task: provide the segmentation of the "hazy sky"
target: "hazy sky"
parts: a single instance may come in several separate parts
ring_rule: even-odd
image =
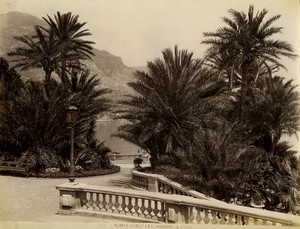
[[[182,49],[188,49],[194,52],[196,57],[202,57],[204,51],[207,46],[201,44],[203,32],[214,31],[219,27],[223,25],[221,17],[228,16],[227,10],[232,8],[239,10],[247,11],[250,4],[255,5],[255,10],[268,9],[267,18],[281,13],[282,17],[276,25],[284,27],[283,33],[279,38],[287,41],[292,44],[299,54],[299,23],[298,19],[299,13],[299,0],[188,0],[0,0],[0,13],[5,13],[9,11],[20,11],[32,14],[40,18],[48,14],[51,16],[58,11],[63,12],[71,12],[79,15],[79,22],[87,22],[86,28],[90,29],[93,35],[89,38],[95,42],[98,49],[104,49],[115,55],[122,57],[125,64],[129,66],[135,66],[146,65],[146,62],[160,56],[163,49],[169,47],[173,48],[176,43]]]

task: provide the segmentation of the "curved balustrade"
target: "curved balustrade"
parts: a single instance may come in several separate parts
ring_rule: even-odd
[[[138,170],[133,169],[132,171],[131,169],[132,179],[132,187],[147,190],[152,192],[156,192],[168,194],[174,194],[186,196],[189,196],[202,199],[219,201],[218,200],[208,197],[207,197],[203,194],[193,190],[190,190],[180,184],[173,181],[167,178],[162,175],[145,173],[137,171]]]
[[[150,157],[146,154],[108,154],[109,157],[111,161],[120,160],[125,160],[132,159],[132,160],[136,158],[140,157],[142,158],[144,162],[148,162],[149,158]]]
[[[272,225],[295,226],[300,226],[300,217],[291,215],[246,207],[229,204],[222,202],[217,202],[185,196],[171,195],[166,194],[124,189],[120,188],[114,188],[113,190],[109,187],[93,186],[75,183],[68,183],[57,187],[60,193],[60,206],[59,213],[64,214],[77,213],[90,215],[92,213],[103,214],[109,214],[117,216],[130,217],[137,219],[150,220],[158,222],[173,223],[196,224],[216,224],[239,225]]]

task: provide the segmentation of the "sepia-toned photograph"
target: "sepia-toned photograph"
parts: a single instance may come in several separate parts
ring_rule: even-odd
[[[222,228],[240,227],[265,228],[279,226],[300,227],[300,69],[300,0],[0,0],[0,229],[70,228],[138,228],[171,229]]]

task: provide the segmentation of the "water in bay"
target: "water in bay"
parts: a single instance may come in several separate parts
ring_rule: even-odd
[[[96,129],[97,135],[97,139],[100,141],[104,141],[106,146],[110,148],[112,152],[118,152],[121,154],[137,154],[139,147],[135,145],[125,141],[122,139],[115,137],[111,137],[111,134],[115,132],[117,130],[118,126],[122,124],[122,121],[116,120],[112,120],[114,121],[97,121],[97,125]]]

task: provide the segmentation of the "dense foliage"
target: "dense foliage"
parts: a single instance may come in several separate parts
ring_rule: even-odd
[[[72,105],[77,107],[79,114],[74,129],[75,164],[77,169],[87,171],[99,171],[103,169],[109,169],[111,165],[107,154],[111,150],[96,139],[95,127],[97,115],[110,109],[109,101],[105,96],[111,90],[99,88],[100,82],[96,75],[91,75],[80,61],[93,55],[90,41],[80,39],[90,34],[87,29],[81,30],[85,23],[78,23],[78,17],[70,13],[64,14],[57,13],[54,21],[49,17],[45,20],[50,27],[35,26],[35,33],[32,37],[27,35],[15,37],[22,45],[8,54],[16,58],[11,62],[16,63],[14,67],[23,70],[30,68],[42,68],[45,72],[45,81],[35,81],[22,82],[19,75],[13,68],[9,69],[8,62],[1,58],[0,64],[1,80],[1,101],[0,132],[0,148],[1,156],[9,160],[18,159],[31,163],[31,171],[38,173],[43,172],[50,168],[58,168],[62,173],[69,170],[70,135],[66,118],[67,107]],[[60,76],[61,82],[51,78],[51,73],[55,71]]]
[[[207,111],[213,112],[217,105],[213,103],[224,90],[224,81],[211,74],[207,69],[202,67],[202,62],[192,58],[193,53],[189,53],[185,50],[178,50],[176,46],[174,53],[169,49],[163,50],[163,60],[159,59],[148,63],[149,73],[137,71],[135,74],[137,81],[128,84],[139,94],[127,97],[129,98],[121,102],[124,108],[118,111],[121,115],[118,118],[130,120],[129,124],[120,127],[116,135],[138,145],[151,155],[151,162],[152,166],[163,163],[159,161],[172,156],[179,148],[186,147],[190,142],[190,135],[200,127],[206,125]]]
[[[299,160],[289,144],[283,141],[282,137],[296,135],[300,129],[299,94],[292,80],[288,81],[274,74],[284,67],[280,60],[282,56],[294,58],[292,47],[284,41],[275,40],[271,37],[282,31],[282,27],[275,27],[271,25],[281,17],[278,15],[264,21],[267,11],[265,10],[254,12],[254,7],[250,6],[247,14],[232,9],[228,11],[233,18],[222,18],[226,25],[215,32],[203,34],[207,39],[202,42],[209,45],[204,61],[192,59],[192,53],[175,49],[174,54],[169,48],[163,51],[163,58],[148,62],[148,72],[135,72],[136,81],[128,84],[137,93],[120,102],[124,108],[119,111],[121,118],[128,120],[127,124],[120,127],[115,135],[133,143],[147,151],[151,156],[150,162],[153,171],[163,174],[187,186],[216,198],[248,206],[262,205],[265,209],[284,212],[292,211],[299,202],[299,185],[300,175]]]

